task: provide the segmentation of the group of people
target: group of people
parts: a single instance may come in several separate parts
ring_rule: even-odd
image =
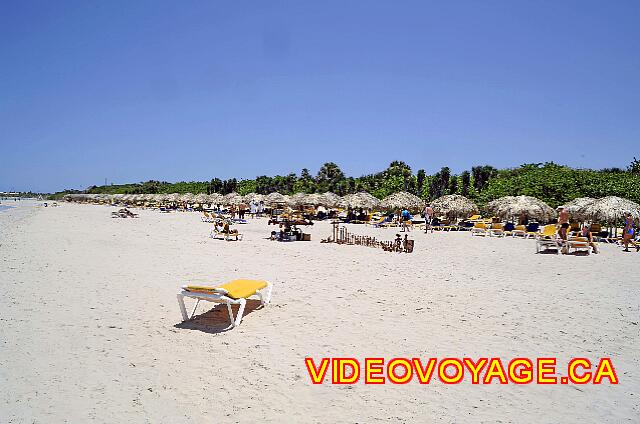
[[[240,219],[244,220],[248,211],[252,218],[262,216],[265,210],[265,205],[263,201],[255,202],[257,201],[251,201],[248,205],[243,202],[237,205],[231,205],[229,208],[229,212],[231,215],[232,219]]]
[[[622,243],[624,247],[623,252],[629,252],[629,244],[635,244],[636,251],[640,251],[640,243],[634,243],[634,238],[639,238],[634,223],[634,218],[630,212],[625,212],[624,224],[622,239]],[[568,236],[568,231],[570,227],[569,220],[569,215],[567,210],[562,206],[558,208],[559,213],[558,215],[559,235],[562,240],[566,241]],[[594,253],[598,253],[596,245],[594,242],[590,224],[584,223],[580,232],[580,236],[587,239]]]

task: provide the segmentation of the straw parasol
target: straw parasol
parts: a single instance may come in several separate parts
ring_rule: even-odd
[[[631,213],[634,219],[640,218],[640,205],[630,200],[614,196],[609,196],[597,200],[582,207],[578,212],[580,215],[593,221],[609,224],[615,224],[623,220],[626,213]]]
[[[286,203],[288,202],[288,197],[281,194],[277,192],[275,192],[268,194],[264,199],[265,203],[269,204]]]
[[[380,207],[380,200],[370,194],[366,192],[358,192],[360,193],[349,194],[344,196],[337,204],[342,207],[350,208],[354,208],[373,209]]]
[[[208,202],[211,204],[221,204],[224,200],[224,196],[218,193],[212,193],[207,196],[208,198]]]
[[[419,198],[419,197],[407,192],[402,191],[393,194],[386,197],[382,200],[382,207],[389,210],[401,209],[406,208],[412,211],[418,211],[423,208],[425,203],[423,199]]]
[[[244,201],[248,203],[255,202],[259,202],[263,200],[264,198],[265,197],[261,194],[255,193],[249,193],[243,197]]]
[[[208,195],[204,193],[200,193],[195,196],[195,202],[200,204],[207,203],[208,203],[209,199],[209,197]]]
[[[307,194],[305,198],[305,204],[317,206],[320,205],[326,206],[327,201],[323,195],[322,194],[314,193],[310,193],[312,194]]]
[[[596,201],[596,199],[589,197],[580,197],[582,198],[577,198],[565,204],[564,206],[571,216],[573,218],[580,220],[584,220],[585,217],[581,211],[582,209]]]
[[[336,194],[332,192],[326,192],[322,194],[321,193],[322,199],[322,205],[328,207],[337,207],[341,199],[341,197]]]
[[[518,217],[523,213],[529,217],[544,222],[551,220],[556,216],[556,212],[550,206],[540,199],[528,196],[506,196],[490,202],[486,205],[488,211],[502,218],[509,218]]]
[[[236,192],[232,192],[225,195],[224,194],[223,200],[223,204],[228,205],[237,205],[243,202],[243,197],[237,193]]]
[[[435,213],[445,215],[450,218],[455,218],[459,217],[466,218],[479,211],[478,208],[474,202],[461,195],[452,194],[454,195],[445,195],[433,201],[431,205]]]
[[[308,195],[306,193],[300,192],[296,193],[289,197],[289,199],[288,203],[292,206],[300,206],[306,204],[307,204],[307,199]]]
[[[195,196],[191,193],[185,193],[181,195],[180,194],[179,200],[180,202],[189,203],[193,203],[195,200]]]

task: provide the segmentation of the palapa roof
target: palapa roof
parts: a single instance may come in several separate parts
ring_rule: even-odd
[[[227,194],[223,196],[223,203],[227,205],[236,205],[242,203],[244,201],[242,196],[235,192],[233,192]]]
[[[465,218],[470,216],[478,211],[478,208],[476,204],[462,195],[453,194],[451,195],[445,195],[431,202],[430,204],[435,213],[445,215],[449,217],[460,217]]]
[[[390,195],[386,197],[382,200],[382,207],[389,210],[398,209],[403,209],[405,208],[413,211],[420,210],[424,207],[425,201],[417,196],[407,192],[402,191]]]
[[[341,200],[336,203],[341,207],[350,208],[376,209],[380,207],[380,200],[370,194],[366,192],[360,192],[343,196]]]
[[[277,192],[273,192],[265,196],[264,201],[268,204],[284,203],[288,203],[288,196],[283,195]]]
[[[584,220],[585,218],[581,211],[582,209],[596,201],[596,199],[589,197],[580,197],[582,198],[577,198],[569,202],[564,205],[565,208],[573,219]]]
[[[614,196],[608,196],[594,201],[579,209],[578,214],[585,218],[589,219],[595,222],[599,222],[611,224],[617,223],[623,220],[626,213],[631,213],[634,219],[640,218],[640,205],[630,200]]]
[[[337,207],[341,199],[341,197],[336,194],[332,192],[326,192],[322,194],[321,193],[323,203],[320,203],[324,206],[329,207]]]
[[[251,201],[259,202],[263,200],[264,199],[264,195],[256,193],[249,193],[243,197],[244,201],[248,203],[253,202]]]
[[[546,222],[552,219],[557,215],[556,211],[543,201],[539,199],[529,196],[506,196],[489,202],[486,206],[487,210],[496,215],[502,218],[510,218],[517,217],[524,213],[529,217],[541,221]]]
[[[289,201],[288,202],[290,205],[297,206],[308,204],[307,200],[308,198],[308,194],[306,193],[298,192],[300,193],[296,193],[289,197]]]
[[[207,196],[208,200],[209,203],[216,204],[220,204],[223,202],[224,198],[224,196],[218,193],[212,193]]]

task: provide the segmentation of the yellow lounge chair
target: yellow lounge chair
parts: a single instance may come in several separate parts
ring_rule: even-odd
[[[505,237],[504,224],[500,223],[492,223],[490,228],[488,228],[488,234],[490,237],[495,236],[500,237]]]
[[[558,255],[560,252],[560,243],[558,239],[557,233],[557,229],[555,224],[551,224],[543,227],[542,232],[536,236],[536,253],[539,253],[543,250],[550,248],[555,248]]]
[[[475,222],[480,220],[482,219],[481,215],[476,214],[468,218],[467,221],[471,222]]]
[[[225,303],[227,306],[229,317],[231,321],[231,328],[238,326],[241,323],[247,299],[255,295],[260,301],[262,306],[267,306],[270,302],[272,290],[272,283],[260,280],[234,280],[219,286],[211,286],[189,285],[182,286],[182,290],[178,293],[177,297],[183,320],[186,321],[192,319],[201,300],[217,303]],[[185,296],[197,300],[191,315],[188,315],[186,309],[184,301]],[[231,304],[240,304],[237,315],[234,320]]]
[[[577,236],[579,237],[570,237],[567,242],[566,253],[570,253],[572,249],[577,252],[578,251],[586,251],[589,255],[592,249],[589,243],[589,240],[585,237]]]
[[[239,233],[236,229],[231,230],[228,223],[224,223],[216,222],[210,232],[211,238],[215,239],[219,238],[223,239],[230,242],[233,238],[234,240],[239,241],[243,239],[243,234]]]
[[[471,235],[479,235],[486,236],[488,233],[488,228],[486,223],[482,222],[476,222],[472,228],[471,229]]]
[[[516,225],[514,229],[511,232],[512,237],[515,237],[520,236],[524,238],[527,238],[527,229],[525,225]]]

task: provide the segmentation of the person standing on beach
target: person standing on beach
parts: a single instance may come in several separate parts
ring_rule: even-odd
[[[258,205],[257,210],[257,214],[260,218],[261,217],[264,211],[265,205],[264,206],[264,201],[261,200]]]
[[[412,217],[410,213],[406,208],[401,211],[402,229],[403,232],[408,231],[406,232],[410,231],[410,227],[412,219]]]
[[[558,208],[559,213],[558,218],[558,223],[560,227],[559,234],[562,240],[567,241],[567,234],[569,226],[569,218],[568,213],[563,205]]]
[[[630,242],[634,235],[634,230],[633,226],[634,220],[630,212],[625,213],[625,224],[623,236],[624,251],[629,252],[628,246]]]
[[[429,232],[430,229],[433,234],[433,229],[431,223],[432,225],[433,210],[429,204],[426,204],[423,211],[423,215],[425,219],[425,233]]]

